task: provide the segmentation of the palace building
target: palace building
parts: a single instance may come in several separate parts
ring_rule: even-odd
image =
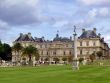
[[[59,59],[59,63],[62,63],[64,57],[67,58],[67,62],[69,57],[74,56],[73,53],[74,55],[73,41],[74,41],[71,36],[70,38],[64,37],[60,37],[58,33],[57,33],[55,38],[51,41],[49,40],[45,40],[45,38],[44,37],[40,38],[35,37],[34,39],[31,35],[31,33],[26,34],[22,34],[22,32],[19,37],[13,42],[14,44],[17,43],[22,43],[20,44],[24,47],[31,45],[35,46],[39,51],[40,57],[39,61],[46,61],[48,57],[50,61],[53,62],[54,62],[54,58],[58,58]],[[93,53],[95,53],[99,51],[103,52],[103,57],[105,58],[109,56],[109,48],[107,43],[105,43],[104,38],[101,38],[101,35],[96,33],[96,28],[92,29],[94,30],[88,30],[82,29],[82,33],[77,39],[77,49],[78,49],[77,51],[78,57],[87,57],[87,58]],[[14,51],[13,54],[12,60],[15,61],[21,61],[22,59],[23,58],[19,55],[20,56],[15,56]],[[33,59],[34,61],[34,58]]]
[[[97,53],[95,52],[101,51],[104,58],[105,56],[105,58],[109,57],[109,47],[107,43],[105,43],[104,38],[101,38],[101,34],[100,33],[98,34],[97,35],[96,28],[92,29],[94,30],[88,30],[82,29],[82,34],[78,37],[77,42],[78,40],[77,44],[78,48],[78,56],[81,57],[85,56],[88,57],[88,55],[92,54],[93,53]]]

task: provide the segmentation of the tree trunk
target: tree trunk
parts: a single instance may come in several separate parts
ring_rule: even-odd
[[[29,64],[31,67],[32,64],[31,55],[29,55]]]

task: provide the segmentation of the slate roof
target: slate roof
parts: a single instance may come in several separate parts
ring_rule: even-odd
[[[64,37],[59,37],[59,35],[57,33],[56,36],[52,41],[46,40],[45,41],[44,37],[40,38],[35,37],[35,38],[32,37],[30,33],[26,34],[20,34],[20,35],[15,41],[15,42],[22,41],[32,41],[41,43],[44,42],[54,42],[58,41],[63,42],[71,42],[72,40],[71,36],[70,38]]]
[[[35,37],[35,42],[44,42],[43,38],[39,38]]]
[[[53,40],[53,43],[55,41],[68,42],[72,41],[73,40],[66,37],[59,37],[59,35],[57,33],[56,36]]]
[[[20,34],[20,36],[14,41],[35,41],[33,37],[32,37],[30,33],[26,34]]]
[[[84,31],[79,38],[98,38],[100,37],[96,34],[97,33],[92,30],[86,30],[88,31]]]

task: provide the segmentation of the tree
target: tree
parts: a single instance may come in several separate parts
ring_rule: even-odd
[[[64,64],[66,60],[67,62],[67,57],[63,57],[62,59],[64,62]]]
[[[89,57],[92,63],[95,59],[95,53],[92,53]]]
[[[12,58],[12,50],[9,44],[4,43],[3,45],[4,51],[4,52],[5,57],[6,55],[5,60],[11,60]]]
[[[23,46],[19,43],[15,43],[12,48],[12,49],[15,53],[15,55],[19,57],[20,53],[21,50],[22,52]]]
[[[0,41],[0,55],[1,59],[8,61],[11,60],[12,56],[12,52],[10,51],[12,51],[10,45],[5,43],[3,45]]]
[[[100,60],[100,58],[101,58],[103,54],[102,51],[99,51],[96,53]]]
[[[52,59],[55,61],[55,64],[59,62],[59,58],[56,57]]]
[[[46,59],[45,57],[45,61],[49,61],[49,60],[48,56]]]
[[[68,56],[68,61],[69,63],[73,62],[73,56]]]
[[[24,56],[28,56],[29,60],[29,65],[32,65],[32,56],[38,57],[37,58],[38,60],[39,56],[38,49],[35,47],[31,45],[28,46],[23,49],[22,55]]]
[[[84,60],[84,58],[79,58],[79,62],[82,63]]]

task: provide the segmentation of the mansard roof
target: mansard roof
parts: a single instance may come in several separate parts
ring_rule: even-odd
[[[62,37],[64,38],[60,37],[58,38],[54,38],[53,41],[59,41],[64,42],[68,42],[73,41],[68,38],[64,37]]]
[[[31,33],[26,34],[22,34],[21,32],[20,36],[14,41],[35,41],[33,37],[32,38]]]
[[[68,38],[69,37],[59,37],[59,34],[56,34],[56,37],[52,40],[45,40],[45,38],[43,37],[40,38],[36,37],[33,38],[31,35],[31,33],[25,34],[20,33],[20,35],[15,41],[15,42],[24,41],[32,41],[40,43],[45,42],[54,42],[58,41],[63,42],[72,42],[72,37]]]
[[[53,40],[53,43],[55,41],[68,42],[72,41],[72,40],[71,36],[70,38],[64,37],[59,37],[59,35],[57,33],[56,36]]]
[[[99,38],[101,36],[97,35],[95,27],[93,30],[87,30],[83,29],[82,33],[79,38]]]
[[[39,38],[35,37],[35,42],[43,42],[46,41],[42,38]]]

